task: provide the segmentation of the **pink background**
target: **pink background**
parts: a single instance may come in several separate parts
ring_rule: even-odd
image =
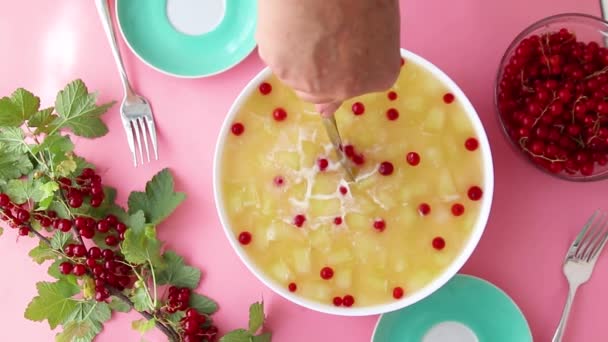
[[[481,243],[463,271],[486,279],[496,284],[512,296],[528,318],[536,341],[549,341],[560,316],[567,289],[561,270],[561,264],[566,248],[594,208],[605,206],[608,183],[574,184],[550,178],[523,163],[509,148],[499,131],[492,105],[492,84],[499,59],[512,38],[531,22],[551,14],[574,11],[599,15],[599,0],[518,0],[498,1],[476,0],[449,1],[439,0],[402,0],[402,45],[432,61],[455,79],[476,106],[488,132],[494,153],[496,172],[496,196],[490,221]],[[268,291],[244,266],[230,247],[220,226],[214,206],[211,174],[214,143],[225,113],[241,89],[263,66],[256,53],[228,72],[208,79],[184,80],[166,76],[145,66],[121,43],[127,68],[136,89],[151,99],[159,128],[161,161],[133,170],[116,106],[105,118],[111,133],[97,141],[78,140],[79,152],[99,166],[106,182],[119,188],[121,202],[132,189],[142,189],[146,180],[163,167],[170,166],[176,175],[179,189],[188,193],[188,199],[160,230],[161,238],[205,272],[200,290],[219,301],[222,308],[215,318],[223,331],[246,325],[248,304],[262,298],[266,301],[270,328],[275,334],[275,341],[369,341],[377,317],[347,318],[328,316],[295,306]],[[92,90],[99,90],[102,100],[120,100],[123,92],[93,1],[53,0],[4,1],[0,21],[0,94],[7,95],[17,87],[25,87],[41,96],[45,105],[51,104],[57,91],[73,78],[82,78]],[[2,280],[0,284],[0,341],[51,341],[54,335],[46,325],[23,319],[23,311],[35,292],[35,282],[45,278],[46,267],[35,265],[26,254],[36,241],[25,239],[17,241],[14,232],[8,230],[0,239],[0,267]],[[600,342],[608,340],[608,255],[600,259],[592,280],[582,287],[573,309],[566,341]],[[140,316],[119,314],[106,327],[98,341],[138,341],[140,337],[130,329],[130,322]],[[163,335],[152,333],[146,338],[151,341],[164,341]]]

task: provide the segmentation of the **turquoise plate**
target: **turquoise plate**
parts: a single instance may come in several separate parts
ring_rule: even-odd
[[[372,338],[372,342],[526,342],[532,342],[532,336],[528,323],[520,310],[510,297],[489,282],[478,278],[466,275],[457,275],[436,292],[419,302],[403,309],[382,315],[377,324]]]
[[[257,0],[117,0],[116,7],[118,25],[127,44],[141,60],[153,68],[170,75],[187,78],[206,77],[226,71],[240,62],[252,52],[256,45],[254,37],[257,17]]]

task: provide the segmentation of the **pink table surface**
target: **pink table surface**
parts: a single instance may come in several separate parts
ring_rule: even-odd
[[[496,171],[496,193],[490,221],[478,248],[462,271],[487,279],[505,290],[519,304],[530,323],[535,341],[549,341],[560,316],[567,289],[561,270],[561,261],[570,242],[595,207],[606,206],[608,183],[574,184],[550,178],[523,163],[510,149],[500,133],[492,106],[492,87],[497,63],[512,37],[534,20],[556,13],[574,11],[600,15],[598,0],[520,0],[498,1],[474,0],[451,1],[437,0],[402,0],[402,45],[427,58],[451,75],[470,98],[480,114],[492,144]],[[377,317],[347,318],[324,315],[296,306],[269,291],[244,266],[228,244],[215,211],[211,177],[213,149],[221,123],[231,103],[242,88],[263,66],[255,52],[233,70],[208,79],[186,80],[172,78],[152,70],[136,58],[121,41],[127,67],[135,87],[152,100],[159,130],[161,161],[134,170],[115,106],[105,118],[111,133],[97,141],[77,140],[79,152],[98,165],[107,183],[119,188],[119,200],[124,201],[128,191],[143,188],[145,181],[163,167],[170,166],[176,175],[178,189],[188,192],[188,199],[160,230],[160,237],[205,273],[200,290],[219,301],[221,308],[216,318],[223,331],[246,325],[248,304],[264,297],[269,318],[268,326],[275,334],[275,341],[369,341]],[[92,1],[57,0],[53,1],[22,0],[5,2],[0,17],[0,94],[8,94],[17,87],[26,87],[42,97],[45,105],[53,102],[56,91],[73,78],[81,78],[105,100],[120,100],[122,96],[120,81]],[[26,254],[36,241],[21,239],[17,242],[13,231],[7,231],[0,239],[0,304],[0,341],[51,341],[54,335],[46,324],[31,322],[23,318],[23,311],[35,293],[35,282],[45,278],[46,267],[35,265]],[[566,341],[600,342],[608,340],[608,254],[600,259],[592,280],[582,287],[572,312]],[[116,314],[97,341],[137,341],[140,337],[130,329],[130,322],[140,317],[133,314]],[[162,334],[150,333],[148,341],[164,341]]]

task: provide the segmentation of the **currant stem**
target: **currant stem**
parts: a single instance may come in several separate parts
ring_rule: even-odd
[[[155,319],[155,326],[160,330],[168,337],[170,341],[176,342],[180,341],[179,335],[172,328],[167,326],[160,322],[161,321],[156,320],[153,315],[146,311],[138,311],[142,316],[148,320]],[[133,302],[125,295],[123,293],[112,287],[108,286],[108,288],[111,294],[127,304],[136,311]]]

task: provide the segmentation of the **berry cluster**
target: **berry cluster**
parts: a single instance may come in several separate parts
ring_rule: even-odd
[[[183,330],[182,334],[184,342],[211,342],[216,340],[218,328],[212,324],[210,319],[204,314],[199,313],[193,308],[189,307],[190,295],[192,291],[188,288],[179,288],[172,285],[169,289],[168,302],[165,310],[169,313],[174,313],[178,311],[185,311],[185,317],[181,320],[180,325]]]
[[[521,41],[503,71],[498,88],[498,106],[506,130],[509,135],[529,157],[534,162],[552,173],[580,174],[584,176],[593,175],[595,167],[608,165],[608,49],[600,46],[595,42],[579,42],[574,34],[564,28],[556,32],[531,36]]]
[[[68,244],[64,251],[67,257],[71,258],[72,261],[65,261],[59,265],[60,272],[67,275],[71,273],[77,276],[82,276],[88,273],[93,276],[95,284],[95,299],[98,301],[104,301],[109,298],[110,294],[107,288],[107,285],[111,286],[120,291],[133,286],[133,273],[131,269],[120,256],[115,254],[111,249],[101,249],[95,246],[87,250],[85,246],[80,244]]]
[[[8,195],[0,192],[0,219],[8,224],[12,229],[18,229],[19,235],[24,236],[28,235],[30,233],[30,229],[27,224],[29,221],[31,216],[29,211],[18,205],[12,202]]]
[[[105,195],[100,176],[96,174],[94,170],[90,168],[85,168],[82,172],[76,179],[75,185],[71,179],[63,177],[58,180],[62,190],[66,192],[66,196],[68,205],[73,208],[80,208],[84,202],[86,196],[88,197],[90,205],[95,208],[101,205],[105,197]]]

